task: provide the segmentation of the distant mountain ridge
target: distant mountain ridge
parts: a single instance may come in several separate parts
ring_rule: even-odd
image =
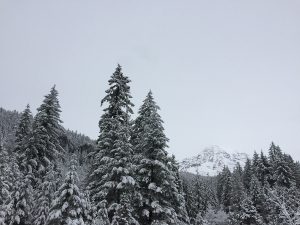
[[[206,148],[202,150],[199,154],[193,157],[187,158],[180,162],[180,170],[183,172],[188,172],[196,174],[197,173],[203,176],[216,176],[220,172],[221,172],[224,166],[228,166],[228,168],[232,171],[238,162],[243,167],[248,157],[247,153],[230,153],[218,146],[214,145]]]

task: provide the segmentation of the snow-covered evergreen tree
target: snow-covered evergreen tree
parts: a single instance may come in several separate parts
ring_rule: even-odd
[[[23,170],[26,168],[26,164],[28,163],[30,159],[28,159],[26,153],[26,149],[28,145],[32,130],[32,120],[33,118],[31,113],[29,103],[21,115],[19,123],[16,132],[15,137],[16,135],[15,142],[15,147],[14,151],[16,154],[18,161],[19,165]]]
[[[13,185],[13,182],[11,182],[11,179],[9,171],[11,170],[9,163],[9,157],[8,153],[6,149],[0,141],[0,191],[0,205],[5,204],[6,201],[9,195],[9,191]]]
[[[281,186],[289,188],[294,185],[296,184],[296,182],[293,171],[293,162],[290,162],[290,157],[287,155],[282,153],[282,151],[279,146],[277,146],[273,143],[272,143],[269,151],[269,155],[272,172],[272,178],[271,187],[275,184]]]
[[[24,173],[20,171],[17,162],[16,157],[12,154],[10,161],[11,175],[14,183],[12,187],[11,194],[11,199],[9,203],[9,225],[31,225],[32,215],[33,194],[33,190],[30,179]]]
[[[258,179],[255,175],[252,175],[250,185],[249,192],[249,196],[253,204],[253,205],[256,209],[256,210],[261,216],[264,221],[267,221],[267,216],[268,212],[267,209],[266,200],[263,187],[262,186]]]
[[[182,181],[179,174],[179,165],[177,161],[176,160],[174,155],[173,155],[169,158],[169,162],[168,164],[170,169],[173,173],[174,178],[175,176],[175,185],[173,188],[173,202],[174,208],[177,214],[178,224],[188,224],[190,223],[190,219],[187,212],[185,199],[184,197],[183,186]]]
[[[33,170],[33,186],[35,189],[35,202],[33,218],[33,225],[44,225],[47,219],[50,207],[51,201],[60,181],[60,170],[58,167],[58,160],[64,151],[60,145],[59,138],[63,131],[60,118],[60,107],[58,99],[58,93],[54,85],[49,94],[45,96],[43,102],[39,108],[33,122],[33,135],[30,141],[30,148],[27,148],[26,153],[30,159],[29,162],[32,166]]]
[[[299,205],[300,197],[299,192],[300,191],[295,188],[295,186],[289,189],[285,187],[279,186],[275,186],[273,189],[269,188],[266,193],[267,199],[268,204],[269,202],[270,211],[268,217],[268,221],[272,224],[294,225],[298,225],[300,208]]]
[[[54,167],[54,170],[57,170],[57,159],[61,156],[64,151],[60,144],[59,140],[59,136],[63,131],[61,124],[62,122],[60,118],[60,106],[58,98],[58,93],[54,85],[51,89],[50,94],[46,95],[41,106],[36,110],[38,111],[34,119],[33,126],[33,132],[34,146],[32,151],[36,154],[32,157],[38,157],[34,159],[37,166],[37,170],[39,174],[43,176],[47,173],[47,168],[51,163]]]
[[[300,188],[300,163],[298,162],[296,162],[294,166],[294,171],[296,184],[297,188]]]
[[[85,221],[88,219],[85,210],[86,209],[85,202],[86,201],[83,195],[77,186],[78,178],[76,170],[77,161],[73,158],[70,163],[70,170],[67,174],[64,182],[58,190],[56,194],[56,198],[53,200],[52,204],[46,224],[49,225],[86,225]]]
[[[10,179],[12,178],[10,172],[11,168],[9,164],[9,156],[7,150],[3,145],[1,139],[0,142],[0,225],[7,225],[9,221],[8,220],[8,216],[10,212],[9,204],[11,200],[11,190],[13,186],[13,181]]]
[[[93,156],[94,156],[94,162],[89,179],[89,186],[92,202],[97,203],[96,207],[99,209],[104,200],[106,201],[108,206],[108,214],[111,221],[114,216],[118,216],[120,211],[126,208],[127,215],[123,218],[131,218],[133,212],[131,212],[132,209],[127,207],[128,201],[132,201],[134,187],[136,183],[133,177],[132,158],[133,153],[132,146],[130,142],[131,127],[130,116],[133,112],[131,108],[133,105],[130,100],[131,99],[129,83],[130,81],[122,72],[121,66],[118,65],[109,82],[110,88],[106,91],[106,95],[101,102],[101,104],[107,103],[109,105],[104,109],[104,113],[99,122],[100,132],[97,149]]]
[[[234,225],[238,224],[251,225],[259,225],[263,223],[261,218],[253,204],[252,200],[247,196],[243,183],[242,177],[240,171],[240,170],[237,166],[233,172],[232,176],[231,203],[229,216],[230,224]],[[250,186],[249,189],[251,189]]]
[[[29,105],[27,105],[26,109],[22,112],[20,119],[15,135],[15,148],[10,161],[14,176],[13,175],[14,185],[12,191],[10,206],[11,211],[10,214],[10,224],[31,224],[32,217],[31,213],[33,202],[33,193],[32,180],[33,176],[32,174],[32,170],[28,169],[30,165],[30,158],[28,158],[27,152],[30,145],[30,141],[32,128],[32,117]]]
[[[137,178],[140,188],[140,192],[142,196],[142,203],[139,209],[139,216],[141,224],[145,225],[150,224],[175,224],[177,218],[176,207],[173,203],[177,201],[175,198],[180,194],[176,184],[176,179],[175,175],[168,165],[169,159],[166,149],[168,140],[164,133],[163,122],[158,112],[159,108],[156,104],[150,90],[139,111],[138,116],[136,120],[135,127],[136,146],[134,148],[137,152],[142,154],[142,158],[137,166]]]
[[[132,210],[131,200],[129,199],[129,195],[125,194],[124,193],[121,197],[120,204],[117,204],[114,206],[116,210],[112,219],[111,225],[138,225],[139,223],[132,215],[133,208]]]
[[[269,150],[269,154],[270,172],[270,176],[269,183],[272,188],[275,184],[277,180],[276,179],[276,172],[278,163],[281,161],[282,153],[281,149],[272,142],[270,147]]]
[[[250,186],[251,179],[252,175],[252,169],[251,160],[249,159],[248,158],[245,164],[242,178],[243,180],[243,184],[247,192],[249,190]]]
[[[255,150],[252,158],[252,174],[255,174],[257,177],[258,173],[258,167],[260,159],[258,154]],[[251,179],[251,176],[250,177]]]
[[[239,169],[235,168],[232,174],[231,184],[230,201],[230,211],[235,213],[240,211],[241,209],[241,204],[242,200],[246,198],[246,194],[242,180],[242,177],[240,172]]]
[[[257,175],[256,175],[258,179],[263,187],[269,182],[270,182],[271,178],[271,174],[270,170],[271,168],[269,164],[268,158],[266,157],[262,151],[261,152],[260,157],[257,170]]]
[[[203,215],[206,211],[209,204],[206,191],[205,188],[203,179],[201,179],[200,175],[197,174],[194,178],[192,182],[193,186],[193,210],[195,214],[194,213],[193,217],[196,218],[197,214],[201,213]]]
[[[252,202],[250,198],[246,196],[245,197],[241,202],[239,211],[231,212],[229,217],[230,223],[230,224],[235,225],[239,224],[240,225],[263,225],[263,222],[261,217],[257,212],[255,207],[254,207]]]
[[[193,186],[188,183],[187,181],[183,180],[183,189],[185,201],[186,209],[191,222],[192,222],[192,219],[196,217],[197,213],[197,210],[195,210],[194,203],[194,194],[192,188]]]
[[[232,182],[231,173],[228,167],[224,167],[222,173],[221,172],[218,176],[217,187],[217,195],[220,205],[222,205],[223,206],[226,213],[230,212],[229,211],[229,208],[231,204],[231,200]]]
[[[55,180],[56,176],[56,174],[54,170],[53,169],[53,165],[50,165],[47,169],[47,170],[46,174],[45,174],[37,187],[35,198],[35,205],[33,211],[33,224],[36,225],[45,225],[48,217],[51,205],[51,202],[54,197],[55,192],[57,188]]]

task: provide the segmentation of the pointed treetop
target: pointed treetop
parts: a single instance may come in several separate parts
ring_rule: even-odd
[[[16,136],[16,140],[15,141],[17,145],[16,149],[23,147],[24,143],[25,140],[29,138],[28,137],[31,132],[32,115],[29,104],[28,103],[25,109],[22,113],[20,119],[15,135]]]
[[[51,89],[49,94],[45,95],[43,102],[39,108],[38,109],[37,108],[38,112],[36,116],[37,118],[41,116],[48,116],[48,119],[51,120],[55,120],[57,124],[58,123],[62,123],[62,121],[60,119],[60,112],[61,112],[60,108],[61,108],[59,103],[58,96],[58,92],[55,88],[56,86],[54,85]]]
[[[143,116],[143,115],[148,116],[151,114],[155,113],[156,114],[158,109],[159,111],[160,109],[160,108],[156,103],[154,100],[153,94],[151,90],[150,90],[147,95],[145,99],[144,98],[143,103],[139,110],[139,114]],[[159,114],[158,117],[160,117]]]
[[[152,90],[150,89],[147,96],[152,96],[153,94]]]
[[[109,80],[109,86],[110,86],[108,90],[106,90],[106,95],[101,101],[101,105],[102,105],[106,102],[109,104],[108,108],[107,108],[103,110],[107,112],[111,115],[114,116],[118,116],[125,117],[129,115],[127,114],[133,114],[133,110],[130,108],[134,106],[134,105],[130,100],[132,97],[130,93],[130,87],[128,84],[131,82],[129,78],[123,74],[122,69],[122,68],[118,63],[118,65],[114,72]]]
[[[282,156],[282,152],[281,148],[277,145],[277,146],[273,143],[275,142],[272,142],[270,147],[269,150],[269,157],[271,161],[277,160],[281,158]]]

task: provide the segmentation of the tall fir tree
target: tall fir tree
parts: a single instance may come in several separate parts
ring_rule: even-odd
[[[173,172],[173,176],[175,177],[175,185],[173,188],[173,203],[175,210],[177,214],[178,223],[184,224],[188,224],[190,223],[190,219],[187,212],[183,189],[183,183],[180,177],[179,169],[179,165],[177,161],[176,160],[174,155],[173,155],[169,158],[169,162],[168,164],[171,171]]]
[[[293,187],[296,183],[296,182],[293,169],[293,160],[291,163],[290,157],[287,155],[282,153],[282,151],[280,147],[275,145],[276,144],[272,143],[269,152],[269,156],[271,168],[271,176],[272,174],[271,183],[271,188],[275,185],[282,186],[288,188]]]
[[[221,206],[223,207],[225,212],[228,213],[231,204],[231,200],[232,182],[232,175],[228,167],[224,167],[222,172],[218,175],[217,179],[217,197]]]
[[[32,220],[32,214],[34,191],[32,185],[34,177],[32,173],[32,167],[35,166],[31,164],[32,155],[30,155],[32,143],[32,124],[33,118],[31,113],[29,103],[21,115],[17,129],[15,135],[15,147],[13,155],[13,159],[16,159],[18,163],[18,167],[15,165],[17,173],[15,177],[15,186],[12,195],[12,202],[11,206],[13,211],[12,212],[12,218],[18,218],[13,222],[16,224],[31,224]]]
[[[134,135],[136,144],[134,147],[137,153],[143,155],[136,168],[137,178],[140,188],[140,192],[142,196],[142,202],[139,208],[139,216],[141,224],[145,225],[152,224],[175,224],[177,219],[177,214],[175,209],[179,199],[177,199],[180,195],[176,181],[176,176],[168,164],[170,161],[166,150],[168,139],[164,133],[163,121],[158,113],[159,108],[156,104],[153,98],[152,92],[150,91],[139,110],[138,116],[134,128],[135,132]]]
[[[59,136],[63,134],[63,130],[61,125],[60,112],[61,112],[58,97],[58,92],[53,85],[49,94],[45,96],[43,102],[39,108],[33,122],[33,134],[30,143],[30,148],[27,149],[26,154],[32,159],[28,160],[33,167],[33,186],[35,190],[35,202],[33,218],[33,225],[43,225],[46,223],[51,203],[60,181],[61,173],[58,162],[65,150],[61,146],[59,140]]]
[[[123,73],[119,64],[109,81],[109,88],[106,92],[106,96],[101,100],[101,105],[106,103],[109,105],[104,109],[104,113],[99,121],[100,133],[97,143],[97,149],[94,155],[94,160],[89,178],[89,187],[92,200],[96,205],[96,208],[99,210],[104,201],[107,202],[109,219],[116,221],[120,213],[127,213],[123,217],[128,219],[127,222],[132,219],[132,210],[130,206],[128,209],[128,201],[132,200],[134,187],[136,183],[133,177],[132,158],[133,153],[132,146],[130,142],[130,127],[131,129],[130,115],[133,113],[132,108],[133,104],[131,101],[130,89],[129,85],[130,81]]]
[[[260,157],[257,172],[257,177],[263,187],[266,186],[271,179],[271,175],[269,162],[267,156],[266,157],[262,151],[261,150]]]
[[[20,119],[15,135],[15,147],[14,151],[16,154],[18,161],[19,166],[24,170],[26,168],[30,158],[28,160],[26,153],[26,148],[28,147],[30,138],[31,138],[32,128],[32,122],[33,118],[31,113],[29,103],[21,115]]]
[[[258,153],[255,151],[254,152],[252,160],[252,174],[255,174],[253,175],[258,176],[258,172],[259,162],[260,161]],[[251,176],[250,177],[251,179]]]
[[[203,216],[208,206],[208,201],[206,193],[203,179],[202,180],[199,174],[197,174],[194,178],[192,182],[193,186],[193,205],[195,214],[193,216],[195,219],[199,213]]]
[[[191,190],[193,186],[191,185],[189,185],[188,180],[187,182],[184,178],[183,183],[183,188],[184,196],[186,204],[186,209],[191,222],[192,222],[192,219],[196,217],[197,213],[197,209],[196,211],[194,205],[194,195],[192,190]]]
[[[242,200],[246,197],[246,194],[242,180],[242,177],[240,172],[238,168],[235,168],[232,174],[231,184],[232,188],[230,194],[230,210],[231,212],[235,212],[240,211],[241,204]]]
[[[262,221],[261,217],[254,206],[252,201],[247,195],[244,188],[241,175],[239,170],[241,170],[239,168],[235,168],[235,169],[232,175],[232,180],[231,199],[231,203],[229,216],[230,224],[234,225],[238,224],[249,225],[261,225]]]
[[[263,222],[267,222],[267,215],[268,213],[266,204],[266,200],[264,190],[261,184],[258,179],[255,175],[252,175],[251,179],[249,192],[249,196],[253,204],[253,205],[256,209],[257,213],[259,213],[262,218]]]
[[[252,175],[252,168],[251,161],[248,157],[247,159],[244,167],[243,176],[242,174],[243,184],[244,186],[247,192],[248,192],[250,188],[250,184]]]
[[[61,124],[62,122],[60,118],[60,106],[58,98],[58,92],[54,86],[50,89],[50,94],[46,95],[41,106],[37,109],[37,113],[34,119],[33,124],[33,134],[34,144],[33,148],[35,153],[37,169],[38,173],[42,176],[47,173],[47,167],[52,163],[54,170],[57,170],[57,161],[62,155],[64,151],[60,144],[59,140],[59,136],[64,132]]]

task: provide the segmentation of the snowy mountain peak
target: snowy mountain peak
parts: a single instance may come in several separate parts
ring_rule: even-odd
[[[208,175],[211,176],[216,176],[220,172],[221,172],[224,166],[228,166],[231,172],[238,162],[243,167],[248,157],[247,154],[235,152],[227,151],[218,146],[214,145],[206,148],[202,150],[199,154],[193,157],[184,159],[180,164],[181,171],[183,172],[198,173],[204,176]]]

